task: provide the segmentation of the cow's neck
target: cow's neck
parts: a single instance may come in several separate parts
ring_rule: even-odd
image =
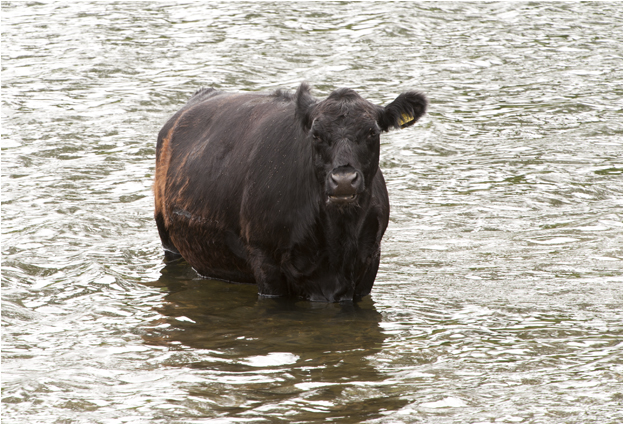
[[[325,211],[324,235],[328,250],[330,266],[336,270],[341,269],[348,271],[353,267],[358,250],[358,245],[359,237],[364,219],[364,213],[367,209],[367,205],[361,205],[358,207],[341,210],[334,208],[326,208]]]

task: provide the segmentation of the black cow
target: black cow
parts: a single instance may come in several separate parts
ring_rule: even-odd
[[[374,105],[347,88],[336,89],[324,101],[311,97],[309,86],[303,82],[294,95],[280,90],[271,94],[249,93],[227,93],[210,88],[197,91],[183,108],[165,124],[158,136],[155,179],[155,217],[167,260],[181,256],[201,275],[222,280],[257,284],[259,295],[298,297],[318,301],[354,301],[370,293],[380,262],[380,243],[389,220],[389,201],[384,179],[379,166],[381,132],[411,126],[426,112],[427,100],[421,93],[406,91],[385,107]]]

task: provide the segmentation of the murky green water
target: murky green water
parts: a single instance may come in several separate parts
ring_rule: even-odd
[[[2,3],[2,421],[8,423],[405,422],[622,423],[622,5],[618,2],[562,3],[247,3],[197,4],[75,2],[42,4]],[[431,99],[430,113],[416,127],[385,136],[381,160],[391,198],[391,223],[384,240],[382,265],[371,297],[354,306],[257,299],[254,287],[202,280],[184,263],[165,267],[152,212],[152,185],[156,135],[163,124],[198,87],[211,85],[228,90],[294,89],[303,79],[312,83],[319,98],[340,85],[353,88],[372,101],[383,105],[405,89],[422,89]]]

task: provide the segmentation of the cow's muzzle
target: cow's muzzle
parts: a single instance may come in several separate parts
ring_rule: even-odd
[[[334,169],[328,176],[326,183],[326,190],[328,197],[328,201],[332,203],[350,203],[355,201],[358,195],[363,189],[363,179],[360,172],[350,167]]]

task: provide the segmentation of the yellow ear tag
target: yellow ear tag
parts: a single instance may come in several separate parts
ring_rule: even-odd
[[[407,124],[414,120],[414,117],[410,115],[406,114],[402,114],[400,119],[399,120],[399,124],[402,128]]]

